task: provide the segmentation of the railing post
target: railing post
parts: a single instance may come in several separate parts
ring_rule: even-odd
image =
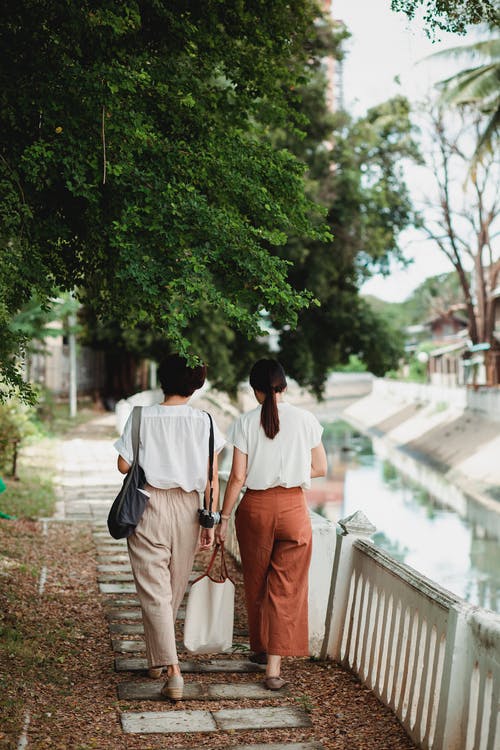
[[[332,658],[337,661],[341,660],[341,646],[348,600],[351,577],[353,568],[352,561],[352,545],[358,538],[367,539],[376,531],[376,527],[372,524],[362,511],[358,511],[338,522],[336,544],[325,623],[325,635],[320,654],[320,659]]]
[[[440,750],[459,750],[465,747],[465,737],[467,732],[468,710],[465,697],[468,693],[471,676],[466,669],[466,642],[467,638],[465,610],[459,605],[450,608],[441,686],[436,723],[436,729],[434,746]]]

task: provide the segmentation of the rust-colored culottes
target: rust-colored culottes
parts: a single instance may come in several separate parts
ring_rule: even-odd
[[[275,487],[265,490],[247,490],[237,510],[235,518],[237,535],[241,554],[249,625],[250,645],[253,651],[284,656],[309,656],[308,637],[308,576],[312,547],[312,536],[310,520],[303,490],[299,487],[287,488]]]
[[[199,492],[186,493],[181,488],[161,489],[146,486],[151,495],[142,517],[133,534],[127,539],[129,554],[137,592],[142,609],[148,666],[160,666],[178,663],[175,635],[175,620],[188,583],[198,542],[199,530],[197,510],[199,506]]]

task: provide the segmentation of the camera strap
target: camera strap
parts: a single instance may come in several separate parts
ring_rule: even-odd
[[[207,412],[205,412],[208,416],[210,424],[209,443],[209,457],[208,478],[210,486],[209,507],[209,511],[211,514],[213,507],[213,472],[214,450],[214,434],[213,421],[211,415]],[[203,507],[206,511],[206,503],[205,494],[203,494]]]

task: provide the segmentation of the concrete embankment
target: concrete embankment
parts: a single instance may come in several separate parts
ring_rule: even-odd
[[[348,406],[344,412],[345,418],[373,439],[376,452],[387,458],[408,476],[421,484],[442,502],[454,508],[460,515],[469,519],[477,528],[478,534],[500,538],[500,400],[492,399],[491,393],[486,393],[487,405],[483,409],[480,394],[474,394],[473,404],[469,403],[466,390],[442,389],[375,379],[371,393]]]

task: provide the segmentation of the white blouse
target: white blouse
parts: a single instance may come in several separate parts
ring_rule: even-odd
[[[139,462],[144,471],[148,483],[154,487],[164,489],[179,487],[186,492],[197,491],[201,493],[205,489],[208,477],[209,435],[209,418],[205,412],[186,405],[157,405],[142,407],[139,448]],[[113,445],[128,464],[133,462],[132,438],[131,440],[132,415],[130,415],[125,425],[122,436]],[[225,445],[224,439],[214,420],[214,453],[219,453]]]
[[[323,428],[315,416],[306,410],[281,401],[278,405],[280,429],[273,440],[267,437],[260,423],[261,413],[261,406],[239,417],[231,426],[228,433],[228,442],[248,456],[247,474],[245,485],[250,489],[260,490],[278,486],[308,488],[311,484],[311,449],[320,444]]]

